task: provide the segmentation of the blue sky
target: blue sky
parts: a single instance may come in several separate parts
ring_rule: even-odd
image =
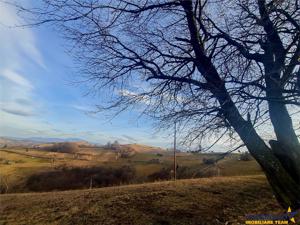
[[[109,141],[117,140],[122,143],[138,143],[171,148],[173,139],[172,131],[156,133],[151,118],[141,117],[138,109],[125,112],[110,121],[108,116],[111,112],[92,114],[91,111],[95,111],[95,105],[107,100],[104,95],[85,95],[88,90],[86,86],[72,84],[74,77],[80,75],[74,66],[72,57],[66,53],[66,41],[49,26],[20,28],[15,26],[24,23],[12,6],[5,4],[0,0],[0,128],[0,136],[21,137],[47,137],[70,138],[80,138],[95,143],[104,144]],[[215,151],[233,148],[231,143],[226,138],[212,148]],[[267,140],[274,137],[272,129],[265,125],[258,130]],[[208,144],[214,142],[215,137],[208,137]],[[31,0],[17,0],[25,4],[30,4]]]
[[[49,27],[31,28],[18,28],[14,26],[23,22],[13,7],[0,2],[0,115],[1,119],[0,126],[0,136],[27,137],[37,137],[81,138],[92,142],[101,143],[118,140],[122,143],[130,143],[135,142],[165,147],[169,147],[173,139],[166,134],[156,134],[152,126],[152,121],[148,118],[143,117],[137,120],[139,115],[138,111],[125,112],[112,120],[108,119],[107,114],[94,114],[88,113],[96,109],[93,105],[102,101],[101,96],[86,96],[87,89],[82,85],[73,85],[72,80],[77,72],[74,68],[71,57],[66,53],[65,42],[60,36]]]

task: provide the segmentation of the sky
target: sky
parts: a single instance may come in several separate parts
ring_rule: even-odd
[[[89,89],[83,85],[74,84],[74,77],[80,75],[75,68],[73,58],[67,52],[67,41],[62,38],[59,33],[49,26],[31,27],[21,27],[16,25],[25,24],[14,7],[4,3],[0,0],[0,136],[24,138],[36,137],[55,138],[79,138],[94,143],[103,144],[117,140],[121,143],[137,143],[168,148],[172,148],[173,140],[172,131],[158,132],[153,126],[154,121],[145,116],[141,116],[139,109],[127,111],[111,119],[111,112],[93,113],[96,109],[95,105],[100,103],[106,97],[101,95],[86,95]],[[215,151],[220,151],[233,148],[227,139],[211,148]],[[273,138],[272,129],[265,126],[259,132],[268,139]],[[31,0],[17,0],[30,6]]]
[[[78,72],[74,67],[73,60],[66,50],[66,41],[56,32],[48,26],[38,27],[16,27],[24,22],[17,14],[15,8],[0,1],[0,119],[0,136],[25,138],[34,137],[79,138],[95,143],[104,144],[109,141],[117,140],[122,143],[138,143],[164,147],[170,147],[172,143],[172,137],[167,134],[157,133],[150,118],[140,117],[138,110],[123,113],[112,120],[104,113],[95,114],[95,104],[99,102],[101,96],[86,95],[87,91],[83,85],[73,85],[73,78]]]

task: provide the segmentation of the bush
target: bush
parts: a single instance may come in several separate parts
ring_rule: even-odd
[[[65,142],[61,143],[54,143],[53,145],[44,147],[43,146],[42,150],[55,152],[68,153],[74,153],[78,152],[79,148],[77,144],[76,143],[68,142]]]
[[[3,176],[0,176],[0,194],[4,194],[8,192],[8,189],[7,178]]]
[[[129,158],[135,155],[135,152],[130,150],[122,150],[118,151],[118,152],[121,158]]]
[[[156,158],[152,159],[151,159],[147,162],[149,163],[156,164],[160,164],[161,162],[161,160]]]
[[[193,168],[185,166],[178,166],[177,168],[176,175],[177,179],[187,179],[203,177],[210,177],[216,175],[210,170],[202,171],[201,169],[197,168]],[[160,170],[151,174],[147,177],[148,179],[148,181],[154,181],[167,180],[172,179],[173,174],[172,173],[171,171],[173,171],[173,167],[171,167],[165,168],[165,167]]]
[[[104,167],[80,168],[65,168],[58,171],[54,171],[42,172],[38,174],[35,174],[29,177],[26,183],[27,186],[30,191],[46,191],[61,190],[89,188],[91,179],[92,179],[93,183],[93,187],[103,187],[116,185],[125,184],[133,182],[136,176],[136,172],[135,169],[129,166],[123,166],[118,168]]]
[[[244,152],[246,153],[242,153],[240,156],[240,160],[243,161],[248,161],[252,160],[252,157],[249,152]]]
[[[171,170],[173,169],[167,168],[163,167],[165,168],[163,168],[159,171],[153,173],[149,175],[148,174],[148,179],[151,181],[166,180],[170,179],[171,177]]]
[[[109,142],[108,141],[106,145],[103,146],[107,149],[118,151],[121,149],[121,146],[118,141],[114,141],[113,143]]]
[[[211,158],[203,158],[202,161],[205,165],[213,165],[215,163],[215,159]]]
[[[192,178],[197,177],[197,174],[202,170],[200,169],[199,171],[198,167],[195,171],[195,168],[193,168],[185,166],[179,166],[177,169],[177,178],[180,179],[188,179]]]
[[[121,149],[121,147],[119,143],[117,142],[119,141],[114,141],[113,145],[112,143],[111,145],[111,149],[117,151]]]

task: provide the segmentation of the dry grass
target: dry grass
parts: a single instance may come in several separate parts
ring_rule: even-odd
[[[180,225],[191,224],[207,225],[222,224],[244,224],[245,215],[251,213],[276,213],[283,212],[276,202],[264,177],[265,176],[246,176],[242,177],[225,177],[184,180],[174,182],[164,182],[148,184],[123,186],[117,187],[88,190],[45,193],[9,194],[0,196],[1,201],[0,208],[1,213],[0,224],[73,224],[99,224],[103,225],[110,224],[134,225],[161,224],[176,224]]]
[[[162,149],[157,147],[148,146],[146,145],[136,144],[127,144],[125,145],[121,145],[121,148],[123,148],[133,151],[137,153],[157,153],[166,152]]]
[[[146,153],[138,153],[128,159],[116,158],[116,154],[112,151],[105,150],[97,148],[80,148],[76,154],[52,152],[43,151],[34,149],[15,148],[11,149],[0,150],[0,162],[0,185],[3,186],[3,182],[8,183],[8,192],[26,192],[29,190],[25,183],[30,176],[50,171],[59,170],[65,168],[81,168],[103,166],[118,168],[125,165],[132,165],[136,170],[137,178],[130,183],[144,182],[149,181],[148,176],[165,168],[172,168],[173,157],[171,152],[165,152],[161,155]],[[220,175],[224,176],[247,175],[263,174],[255,161],[238,161],[238,155],[232,155],[220,162],[221,171]],[[177,162],[180,168],[190,168],[190,174],[184,178],[196,177],[195,173],[206,169],[207,165],[202,164],[203,157],[214,157],[213,154],[200,154],[179,153],[177,157]],[[212,165],[210,169],[204,172],[204,176],[218,175],[216,169]],[[159,163],[153,162],[153,159],[158,159]]]

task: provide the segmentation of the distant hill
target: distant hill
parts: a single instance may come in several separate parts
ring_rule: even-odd
[[[79,145],[88,145],[86,146],[92,145],[86,141],[82,139],[76,138],[55,138],[35,137],[23,138],[11,137],[0,137],[0,147],[2,144],[2,146],[6,145],[9,147],[17,146],[21,146],[30,147],[40,145],[55,143],[70,142],[74,142],[78,144]]]
[[[120,145],[121,149],[125,149],[131,151],[133,151],[137,153],[160,153],[165,151],[165,150],[159,147],[148,146],[146,145],[138,144],[134,143],[136,144],[126,144]]]
[[[18,146],[23,147],[33,147],[33,146],[42,148],[47,147],[51,147],[53,144],[58,143],[64,143],[68,142],[75,143],[77,146],[82,147],[96,147],[97,145],[90,143],[89,142],[79,138],[56,138],[36,137],[22,138],[12,137],[0,137],[0,147],[7,145],[7,147],[14,147]],[[165,150],[159,147],[156,147],[145,145],[135,143],[133,144],[119,144],[120,150],[124,150],[129,152],[142,153],[155,153],[153,154],[165,152]]]
[[[31,138],[26,138],[22,140],[27,140],[36,142],[45,143],[62,142],[84,142],[82,141],[87,142],[82,139],[76,138],[53,138],[37,137],[29,137]]]
[[[0,147],[1,145],[4,146],[32,146],[36,144],[37,144],[37,142],[15,138],[5,137],[0,137]]]

